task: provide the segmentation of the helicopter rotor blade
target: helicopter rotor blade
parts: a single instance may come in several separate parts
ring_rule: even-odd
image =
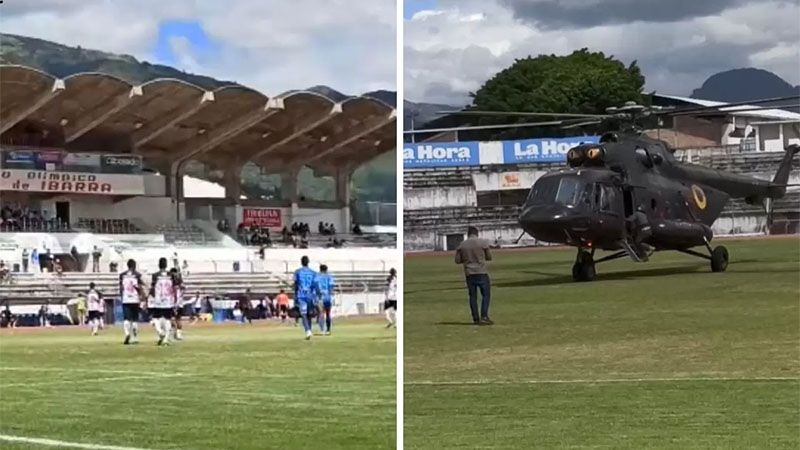
[[[609,118],[613,115],[603,114],[588,114],[566,113],[533,112],[513,111],[498,111],[476,110],[465,110],[463,111],[437,111],[437,114],[448,115],[463,115],[486,116],[490,116],[533,117],[554,117],[577,118]]]
[[[602,123],[602,121],[596,120],[594,121],[588,121],[572,124],[566,125],[559,127],[562,129],[569,129],[576,128],[589,125],[594,125]]]
[[[786,104],[762,106],[753,106],[752,108],[744,107],[727,107],[721,106],[715,110],[703,111],[692,113],[673,114],[674,116],[685,115],[695,115],[699,116],[708,115],[712,115],[718,113],[728,114],[732,113],[749,112],[766,111],[764,110],[787,108],[791,107],[800,108],[800,104],[793,103],[791,104]]]
[[[485,125],[451,127],[427,129],[421,129],[407,130],[402,133],[406,134],[435,133],[459,131],[484,130],[501,129],[526,128],[545,126],[557,126],[569,121],[562,120],[557,121],[538,122],[509,124]]]
[[[666,109],[659,111],[653,111],[653,114],[676,115],[680,115],[690,113],[694,113],[738,106],[751,106],[780,101],[796,100],[800,100],[800,95],[793,95],[789,96],[777,97],[739,102],[726,103],[718,105],[699,107],[692,107],[681,109]]]

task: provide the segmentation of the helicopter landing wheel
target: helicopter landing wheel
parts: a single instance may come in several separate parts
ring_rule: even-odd
[[[572,276],[574,281],[593,281],[596,275],[595,266],[591,253],[587,252],[583,250],[579,250],[576,260],[572,268]]]
[[[722,246],[716,246],[711,253],[711,266],[712,272],[724,272],[727,268],[729,261],[729,255],[726,247]]]

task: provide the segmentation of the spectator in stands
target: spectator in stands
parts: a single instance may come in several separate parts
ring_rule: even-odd
[[[8,267],[6,266],[4,261],[0,260],[0,284],[10,284],[12,280],[11,279],[11,275]]]
[[[309,247],[309,241],[308,234],[303,234],[301,238],[300,244],[300,248],[305,249]]]
[[[177,252],[174,252],[172,258],[173,265],[172,265],[174,269],[178,270],[180,269],[179,260]]]
[[[0,315],[0,327],[4,328],[8,327],[9,328],[16,328],[16,318],[11,312],[10,307],[7,302],[4,309]]]
[[[28,269],[29,261],[29,253],[27,248],[24,248],[22,254],[22,266],[23,272],[27,273]]]
[[[49,272],[53,272],[53,262],[51,250],[45,244],[44,248],[45,250],[44,255],[40,255],[40,265],[47,269]]]
[[[38,249],[34,248],[33,248],[31,252],[31,263],[33,267],[37,268],[40,273],[41,271],[40,262]]]
[[[49,301],[45,300],[45,302],[40,308],[38,312],[39,325],[42,327],[50,327],[49,312]]]
[[[53,265],[53,270],[58,277],[64,276],[63,275],[63,267],[61,263],[60,259],[56,259]]]
[[[355,223],[352,229],[353,234],[356,235],[362,235],[363,233],[359,224],[357,223]]]
[[[99,262],[102,255],[102,251],[95,245],[93,249],[92,256],[93,263],[92,270],[93,273],[98,273],[100,270],[100,264]],[[75,254],[77,254],[77,250],[75,250]],[[76,260],[77,262],[77,257]]]

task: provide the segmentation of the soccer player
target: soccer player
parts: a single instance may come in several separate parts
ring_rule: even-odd
[[[334,293],[335,283],[333,276],[328,273],[328,267],[324,264],[320,266],[320,271],[315,280],[316,290],[322,305],[319,321],[321,331],[326,335],[331,335],[331,316],[332,302]]]
[[[289,302],[289,298],[284,289],[281,289],[280,292],[276,298],[276,300],[281,319],[281,323],[284,323],[287,317],[288,311]]]
[[[104,308],[103,307],[103,301],[102,296],[95,288],[95,282],[90,282],[88,291],[86,295],[88,310],[88,314],[89,322],[92,328],[92,334],[93,336],[98,334],[98,329],[101,328],[101,321]]]
[[[158,263],[159,271],[153,274],[150,290],[151,301],[148,307],[155,328],[159,337],[156,345],[168,345],[171,328],[171,322],[176,302],[176,288],[179,284],[174,275],[167,271],[167,259],[162,257]]]
[[[390,270],[390,274],[387,280],[387,287],[385,295],[386,300],[385,301],[384,306],[386,318],[388,322],[385,328],[396,327],[397,292],[397,287],[396,270],[392,267]]]
[[[294,296],[295,304],[298,308],[305,332],[306,340],[310,340],[312,336],[311,325],[311,308],[315,307],[314,296],[314,281],[317,273],[308,267],[309,259],[306,255],[301,258],[301,267],[294,272]]]
[[[138,343],[138,323],[140,312],[140,303],[142,302],[143,288],[143,282],[140,274],[136,269],[136,260],[130,259],[127,263],[128,270],[120,274],[119,281],[120,296],[122,303],[123,313],[124,345],[128,345],[131,343]]]
[[[173,337],[177,340],[183,340],[182,329],[182,320],[184,305],[183,297],[185,292],[181,273],[174,266],[169,272],[175,281],[175,301],[174,316],[171,322],[174,334]]]

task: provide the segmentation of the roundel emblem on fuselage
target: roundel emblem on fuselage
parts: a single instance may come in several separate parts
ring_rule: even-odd
[[[702,210],[706,209],[707,203],[707,199],[704,191],[700,187],[696,185],[692,185],[691,190],[694,202],[697,207]]]

